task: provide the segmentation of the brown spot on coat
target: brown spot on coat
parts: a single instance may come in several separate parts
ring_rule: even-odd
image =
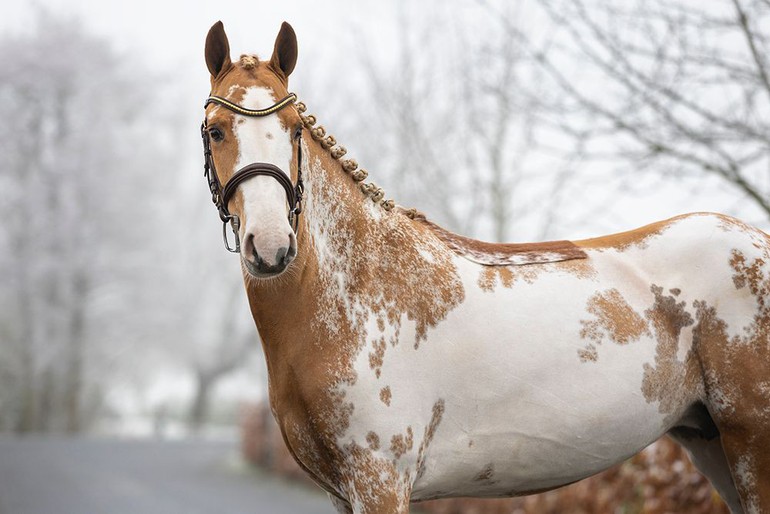
[[[379,450],[380,446],[380,439],[378,435],[374,431],[369,431],[366,437],[367,443],[370,449],[375,451]]]
[[[413,432],[411,426],[408,426],[406,430],[406,435],[400,434],[394,435],[391,440],[390,449],[396,459],[398,459],[413,447]]]
[[[376,378],[379,378],[381,374],[381,370],[383,363],[386,346],[385,337],[381,337],[373,342],[374,351],[369,353],[369,364],[371,369],[375,371]]]
[[[582,363],[583,362],[596,362],[598,359],[598,351],[594,344],[589,343],[586,347],[578,350],[578,355]]]
[[[391,390],[389,386],[384,386],[381,390],[379,395],[380,399],[385,405],[390,406],[392,397]]]
[[[734,271],[733,280],[736,289],[741,289],[747,286],[752,295],[756,298],[759,309],[763,309],[765,305],[765,300],[770,291],[770,287],[764,273],[765,260],[760,257],[755,258],[751,262],[747,262],[747,258],[741,251],[733,250],[731,255],[730,264]]]
[[[596,318],[592,320],[580,320],[582,327],[580,334],[583,339],[590,339],[594,342],[577,351],[582,362],[595,361],[599,358],[596,345],[600,345],[605,338],[620,345],[624,345],[650,334],[647,323],[627,302],[618,290],[613,288],[602,292],[597,293],[588,300],[586,310]]]
[[[642,384],[642,393],[648,402],[659,401],[659,412],[670,414],[678,407],[686,404],[688,399],[692,401],[701,394],[702,385],[699,363],[693,348],[689,349],[683,361],[679,361],[677,356],[679,349],[682,330],[694,324],[694,319],[686,309],[685,301],[677,302],[674,296],[665,296],[662,287],[653,284],[651,288],[654,298],[654,303],[645,313],[657,341],[654,365],[649,363],[643,364],[644,372]]]

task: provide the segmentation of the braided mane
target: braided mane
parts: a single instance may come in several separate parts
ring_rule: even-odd
[[[258,57],[255,55],[244,54],[240,56],[240,64],[243,68],[248,70],[253,69],[258,65],[259,61]]]
[[[539,243],[490,243],[469,238],[451,232],[427,220],[424,214],[413,208],[408,209],[400,207],[396,210],[426,227],[450,248],[455,253],[471,261],[488,266],[509,266],[555,262],[586,258],[586,254],[570,241],[555,241]],[[298,102],[296,106],[305,127],[310,131],[312,136],[335,159],[339,160],[343,169],[356,183],[360,183],[361,191],[388,212],[397,207],[392,199],[384,200],[384,190],[373,183],[363,183],[368,175],[367,171],[358,167],[358,163],[353,159],[341,159],[347,152],[343,146],[339,145],[333,135],[328,135],[322,126],[316,126],[316,116],[306,113],[305,103]]]
[[[341,159],[348,152],[345,148],[337,143],[336,139],[331,135],[327,135],[326,131],[322,125],[315,126],[317,121],[313,114],[305,114],[307,108],[303,102],[297,102],[296,107],[304,125],[310,132],[313,139],[319,142],[323,148],[327,150],[334,159],[339,160],[342,167],[345,172],[350,175],[354,182],[359,183],[361,191],[375,203],[378,203],[381,207],[387,211],[391,211],[395,206],[394,200],[390,199],[384,199],[385,194],[382,188],[371,182],[367,183],[363,182],[368,176],[368,172],[365,169],[359,168],[357,161],[353,159]],[[404,210],[405,213],[410,213],[414,210]]]

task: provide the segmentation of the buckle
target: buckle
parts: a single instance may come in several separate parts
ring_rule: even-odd
[[[232,253],[240,253],[240,244],[238,232],[240,225],[239,219],[237,215],[226,215],[223,220],[223,239],[226,250]],[[232,247],[228,238],[227,229],[228,222],[229,220],[234,240],[234,244]]]

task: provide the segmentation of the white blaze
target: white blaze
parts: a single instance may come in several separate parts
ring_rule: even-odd
[[[288,246],[291,227],[288,221],[289,208],[285,191],[277,180],[268,176],[257,176],[249,179],[238,186],[244,202],[243,216],[240,235],[242,240],[249,234],[253,234],[255,245],[260,255],[273,264],[275,253],[279,248]],[[238,115],[234,116],[233,131],[238,141],[239,153],[235,168],[235,172],[248,164],[259,162],[274,164],[286,173],[290,174],[293,150],[291,138],[288,128],[283,127],[278,116],[273,114],[262,117],[249,117]],[[241,105],[250,109],[262,109],[273,105],[276,100],[268,88],[254,86],[246,89]]]

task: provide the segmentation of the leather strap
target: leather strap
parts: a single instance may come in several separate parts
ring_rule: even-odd
[[[292,210],[297,204],[296,197],[295,188],[290,179],[282,170],[273,164],[262,162],[256,162],[247,165],[240,169],[229,179],[224,188],[222,194],[222,201],[226,210],[229,212],[229,201],[234,194],[239,184],[255,176],[263,175],[271,177],[278,181],[285,190],[288,203]]]

